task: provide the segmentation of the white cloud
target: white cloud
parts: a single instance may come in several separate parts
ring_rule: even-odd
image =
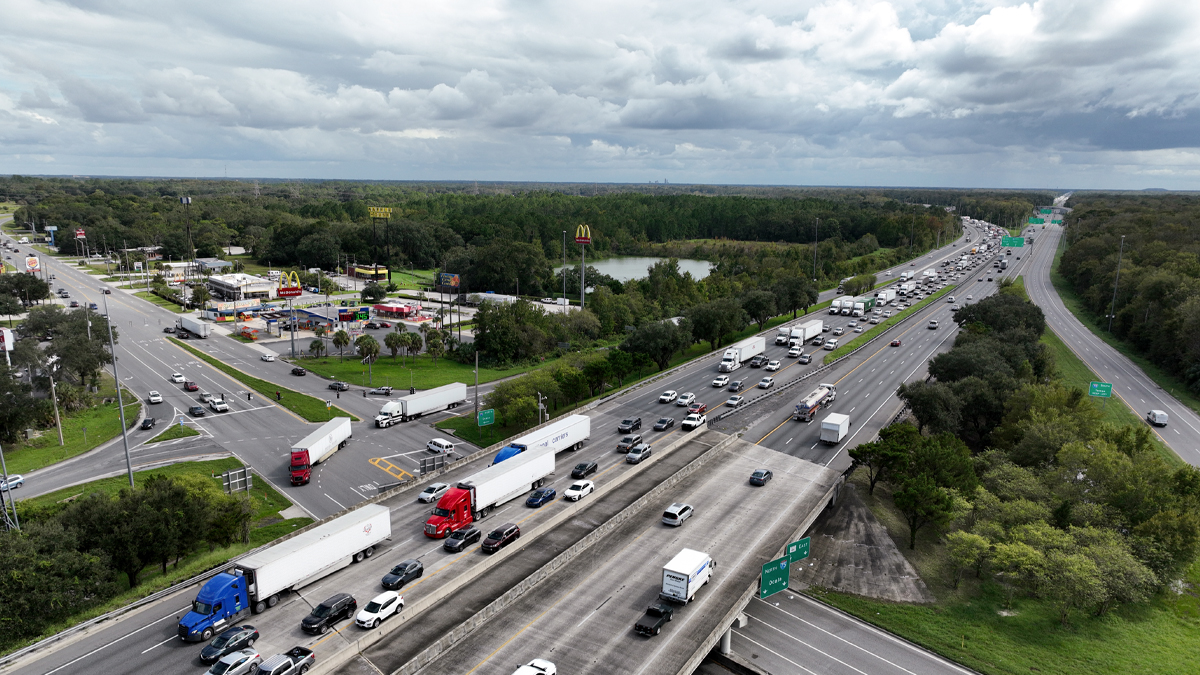
[[[717,182],[1063,185],[1083,180],[1110,187],[1195,187],[1200,133],[1200,5],[1169,0],[1038,0],[1034,2],[923,0],[821,0],[706,3],[674,1],[577,4],[452,0],[418,5],[385,1],[271,0],[229,3],[9,0],[0,40],[0,156],[12,172],[36,171],[34,156],[52,156],[65,173],[196,174],[199,167],[240,166],[239,175],[377,178],[449,178],[640,181],[648,177]]]

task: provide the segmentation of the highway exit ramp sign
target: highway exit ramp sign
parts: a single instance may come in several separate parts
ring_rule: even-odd
[[[788,544],[787,549],[787,557],[791,563],[796,563],[809,557],[810,549],[810,538],[806,537],[795,542]]]
[[[1089,387],[1089,396],[1094,397],[1110,398],[1112,395],[1112,389],[1113,385],[1111,383],[1092,381]]]
[[[1004,236],[1002,238],[1001,245],[1005,247],[1024,247],[1025,241],[1023,237],[1018,237]]]
[[[763,565],[761,569],[760,586],[760,599],[764,599],[776,593],[787,590],[789,583],[790,562],[786,556]]]
[[[478,426],[486,426],[494,424],[495,414],[494,409],[489,409],[480,411],[478,412]]]

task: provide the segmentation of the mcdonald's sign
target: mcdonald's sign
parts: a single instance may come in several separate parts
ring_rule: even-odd
[[[280,297],[296,297],[302,295],[302,289],[299,279],[298,272],[292,271],[290,272],[283,272],[280,276],[278,283],[277,294]]]
[[[590,230],[589,226],[585,224],[580,224],[577,228],[575,236],[575,240],[577,244],[589,244],[592,242]]]

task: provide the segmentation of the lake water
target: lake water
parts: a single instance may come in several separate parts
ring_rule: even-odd
[[[610,258],[594,262],[588,259],[587,265],[594,268],[598,271],[622,282],[646,277],[648,268],[664,258],[630,256]],[[708,261],[698,260],[678,259],[680,272],[690,272],[693,278],[697,280],[705,278],[710,272],[710,265]],[[578,258],[570,263],[572,267],[577,266],[579,262]],[[562,269],[560,265],[554,269],[556,274]]]

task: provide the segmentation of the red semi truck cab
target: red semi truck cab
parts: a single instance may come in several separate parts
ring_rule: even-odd
[[[466,526],[473,522],[472,499],[472,490],[454,487],[446,492],[438,501],[431,515],[427,520],[423,531],[427,537],[438,539],[445,538],[453,531]]]
[[[311,465],[308,450],[297,451],[293,450],[291,453],[290,468],[290,481],[292,485],[301,485],[306,484],[310,481],[311,475]]]

